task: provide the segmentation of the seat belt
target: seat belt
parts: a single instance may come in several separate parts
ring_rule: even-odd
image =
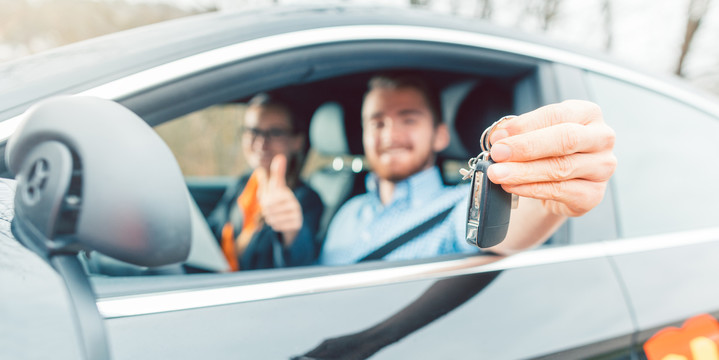
[[[406,243],[421,234],[433,228],[437,224],[444,220],[455,207],[455,203],[453,205],[443,211],[392,240],[358,261],[359,262],[382,259],[385,256],[400,246]]]

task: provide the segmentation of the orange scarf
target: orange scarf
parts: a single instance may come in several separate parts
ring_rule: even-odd
[[[261,208],[257,194],[259,187],[258,177],[256,176],[256,172],[253,172],[243,190],[237,199],[236,203],[243,215],[243,222],[241,230],[236,237],[233,224],[227,222],[223,227],[221,235],[221,247],[232,271],[237,271],[240,269],[239,258],[242,254],[249,244],[252,237],[258,228],[261,222]]]

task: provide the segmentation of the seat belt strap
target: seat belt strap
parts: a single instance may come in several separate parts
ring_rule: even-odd
[[[443,211],[392,240],[363,258],[359,262],[382,259],[385,256],[397,248],[425,232],[431,229],[437,224],[444,220],[454,208],[454,205]]]

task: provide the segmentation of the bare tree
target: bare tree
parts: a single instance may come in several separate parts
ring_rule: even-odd
[[[690,0],[687,15],[687,22],[685,32],[684,41],[682,45],[680,54],[675,71],[675,75],[684,76],[683,68],[685,59],[689,52],[691,43],[702,21],[708,10],[711,0]]]
[[[613,32],[612,30],[613,22],[611,0],[603,0],[601,7],[601,11],[603,19],[603,23],[605,31],[604,48],[608,53],[613,45]]]
[[[493,12],[493,0],[477,0],[477,4],[475,10],[475,17],[483,19],[491,19]]]
[[[539,27],[546,32],[559,14],[559,11],[562,0],[527,0],[523,14],[536,18],[539,22]],[[520,22],[523,17],[524,16],[520,16]]]
[[[552,23],[557,17],[562,0],[540,0],[531,2],[528,8],[529,11],[537,16],[539,20],[541,29],[544,31],[547,31]]]
[[[410,6],[415,7],[427,7],[430,5],[431,1],[432,0],[409,0],[409,2]]]

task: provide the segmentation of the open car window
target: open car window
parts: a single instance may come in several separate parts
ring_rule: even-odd
[[[330,78],[321,81],[272,90],[284,92],[285,96],[300,97],[304,94],[313,94],[306,99],[307,108],[298,110],[311,120],[302,179],[320,194],[327,213],[319,233],[324,235],[330,220],[339,207],[351,197],[364,192],[364,178],[370,170],[362,153],[361,145],[360,110],[362,98],[370,72]],[[223,194],[249,168],[242,154],[239,134],[242,127],[244,111],[247,106],[245,97],[231,102],[213,105],[162,123],[155,128],[172,150],[184,174],[192,197],[204,217],[208,217]],[[437,71],[424,71],[438,88],[443,105],[443,116],[451,131],[451,144],[440,154],[438,163],[446,186],[453,186],[462,182],[458,170],[466,165],[466,160],[480,152],[477,140],[483,130],[499,117],[516,112],[515,102],[522,104],[540,102],[536,95],[522,90],[527,83],[539,81],[534,71],[518,77],[505,77]],[[345,144],[345,152],[328,150],[337,145],[328,145],[324,142],[337,142],[336,134],[328,133],[327,124],[316,124],[327,120],[318,114],[329,104],[340,108],[342,116],[336,119],[344,130],[339,136]],[[324,239],[319,239],[320,247]]]
[[[452,185],[459,183],[458,169],[466,164],[466,159],[479,153],[478,138],[483,129],[503,115],[528,111],[544,104],[559,101],[553,64],[544,60],[487,49],[440,43],[405,41],[365,41],[318,45],[288,50],[214,67],[210,70],[180,77],[159,87],[133,93],[120,101],[152,125],[170,147],[180,165],[193,200],[195,228],[202,228],[201,233],[193,229],[212,257],[217,258],[217,242],[201,221],[210,213],[226,188],[248,168],[240,152],[239,130],[247,99],[258,92],[277,91],[300,98],[305,106],[302,110],[309,119],[324,105],[334,102],[342,108],[347,154],[323,154],[310,135],[307,162],[302,175],[315,190],[320,190],[320,196],[331,214],[351,196],[363,192],[363,177],[369,170],[362,154],[360,116],[361,101],[370,75],[385,70],[410,69],[422,73],[440,91],[444,121],[450,125],[452,139],[449,147],[439,155],[438,162],[445,184]],[[342,191],[332,187],[337,181],[325,181],[326,186],[312,181],[313,176],[323,171],[344,173],[354,177],[354,185]],[[570,244],[574,235],[564,227],[545,246],[556,246]],[[324,232],[329,222],[327,217],[320,231]]]

